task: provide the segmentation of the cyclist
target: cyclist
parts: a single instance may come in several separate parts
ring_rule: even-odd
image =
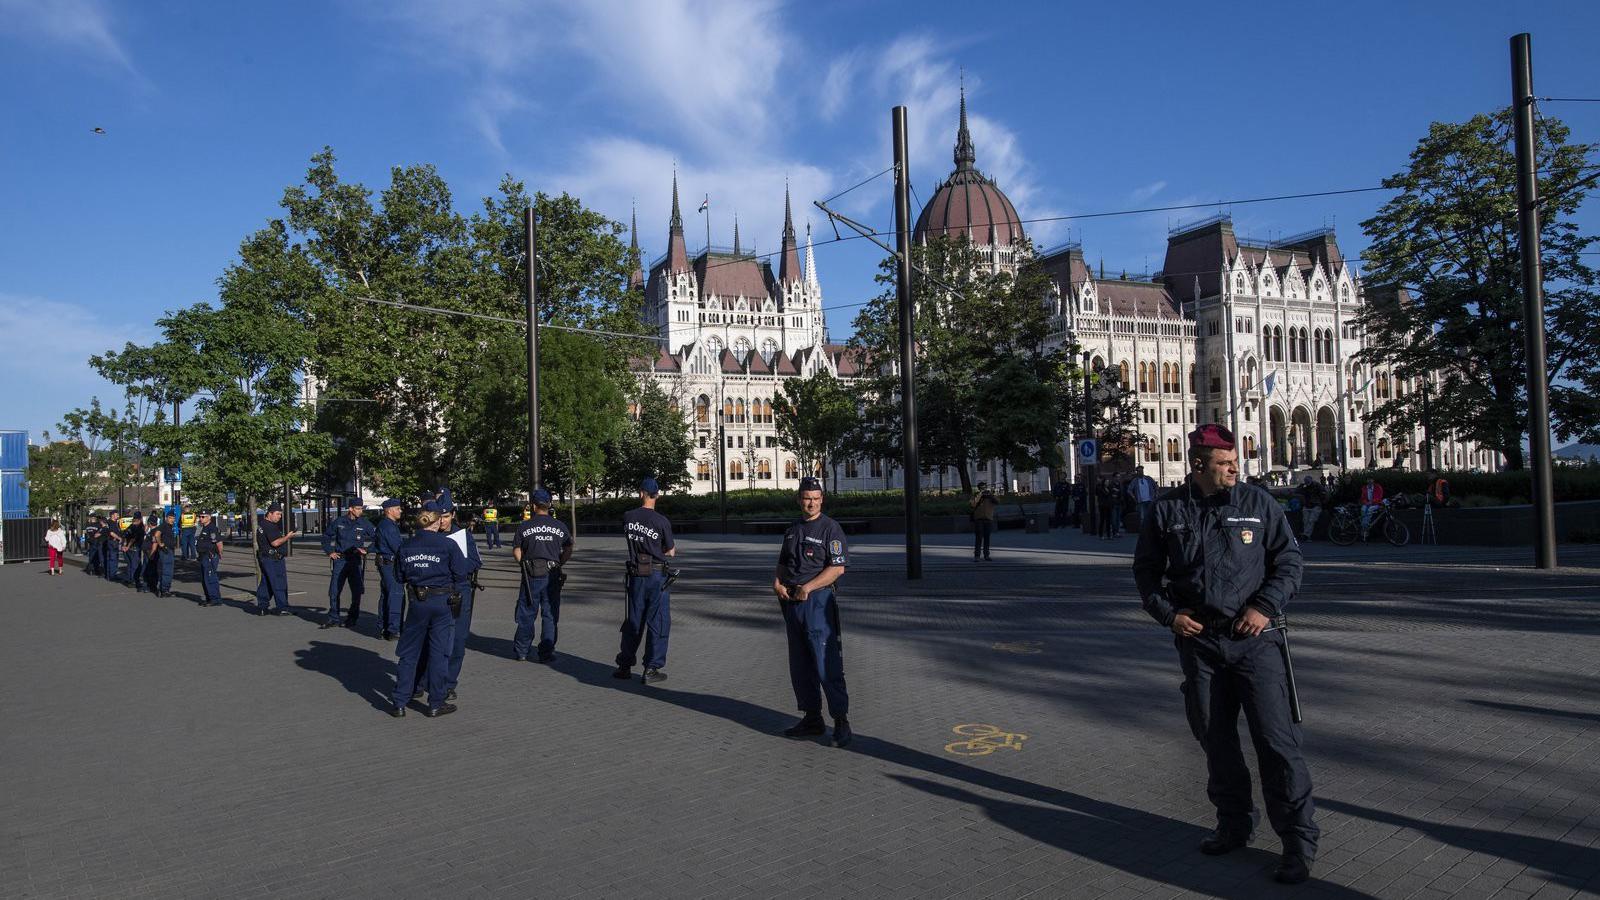
[[[1384,501],[1384,493],[1382,485],[1376,482],[1375,478],[1369,476],[1365,484],[1360,491],[1362,540],[1366,542],[1372,518],[1382,506]]]

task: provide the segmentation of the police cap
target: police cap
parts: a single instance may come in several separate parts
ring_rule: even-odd
[[[398,498],[388,498],[382,502],[381,507],[382,509],[386,509],[398,507],[403,508],[405,505],[404,501]]]
[[[282,508],[281,504],[275,502],[268,505],[266,512],[270,514],[274,512],[281,512]]]
[[[1225,450],[1232,450],[1236,447],[1233,432],[1219,424],[1204,424],[1189,434],[1189,445],[1191,449],[1210,448]]]
[[[531,502],[537,506],[546,507],[550,506],[553,500],[551,492],[542,486],[534,489],[531,495]]]
[[[641,492],[651,496],[655,496],[659,494],[660,490],[659,485],[656,479],[652,477],[646,477],[641,482],[639,488]]]
[[[820,480],[814,477],[807,476],[801,479],[799,486],[799,492],[803,493],[810,491],[822,491],[822,486]]]

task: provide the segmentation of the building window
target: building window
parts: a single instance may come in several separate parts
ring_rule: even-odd
[[[710,403],[708,395],[700,395],[695,402],[695,408],[696,422],[703,425],[710,423]]]
[[[772,480],[772,469],[771,464],[767,459],[763,459],[758,462],[756,473],[757,480]]]
[[[698,447],[701,449],[705,449],[707,446],[707,436],[703,434],[698,437]]]
[[[859,477],[859,472],[858,461],[852,458],[846,461],[845,466],[845,477],[854,479]]]
[[[709,462],[703,461],[699,461],[696,467],[696,481],[711,481],[711,466]]]
[[[741,449],[745,446],[745,437],[741,435],[737,437],[737,447]]]
[[[742,461],[734,460],[729,463],[729,476],[730,480],[741,481],[744,479],[744,467]]]
[[[876,478],[882,477],[883,471],[882,460],[874,457],[870,462],[870,476]]]
[[[1181,448],[1179,442],[1176,438],[1170,438],[1166,441],[1168,462],[1183,462]]]
[[[1349,456],[1352,458],[1361,458],[1362,454],[1362,446],[1360,437],[1356,436],[1349,436]]]
[[[1153,424],[1156,420],[1155,409],[1146,408],[1142,410],[1144,423]]]
[[[790,480],[798,479],[799,475],[799,467],[795,460],[791,459],[785,461],[784,472],[784,478]]]
[[[1169,408],[1166,412],[1166,422],[1169,424],[1179,424],[1178,410]]]

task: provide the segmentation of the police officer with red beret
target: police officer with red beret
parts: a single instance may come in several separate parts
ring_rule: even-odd
[[[1261,770],[1262,791],[1270,823],[1282,841],[1282,855],[1274,876],[1280,883],[1299,883],[1308,879],[1320,832],[1313,820],[1312,784],[1288,696],[1284,632],[1276,625],[1300,585],[1303,557],[1279,503],[1263,488],[1239,482],[1234,438],[1230,430],[1212,423],[1189,434],[1190,475],[1183,484],[1160,495],[1141,529],[1133,569],[1145,610],[1173,633],[1184,677],[1182,688],[1189,725],[1206,753],[1209,796],[1217,811],[1217,828],[1199,845],[1203,854],[1222,855],[1250,843],[1255,820],[1249,771],[1238,738],[1238,714],[1243,708]]]

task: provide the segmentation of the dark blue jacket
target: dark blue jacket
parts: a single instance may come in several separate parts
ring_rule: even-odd
[[[342,553],[358,549],[365,550],[370,548],[375,537],[375,532],[371,523],[362,515],[353,519],[344,513],[326,526],[322,539],[322,549],[324,553]]]
[[[399,527],[395,522],[384,516],[378,522],[376,528],[376,554],[393,559],[398,553],[405,538]]]
[[[475,569],[457,544],[447,536],[436,531],[424,530],[414,535],[403,544],[398,553],[396,571],[403,582],[418,588],[436,587],[461,589],[465,587],[471,574]]]
[[[1170,627],[1176,610],[1188,608],[1207,618],[1234,618],[1249,604],[1268,616],[1280,615],[1299,588],[1303,566],[1303,556],[1280,505],[1266,490],[1244,483],[1202,499],[1190,480],[1158,496],[1139,536],[1132,570],[1146,611],[1157,621]]]

